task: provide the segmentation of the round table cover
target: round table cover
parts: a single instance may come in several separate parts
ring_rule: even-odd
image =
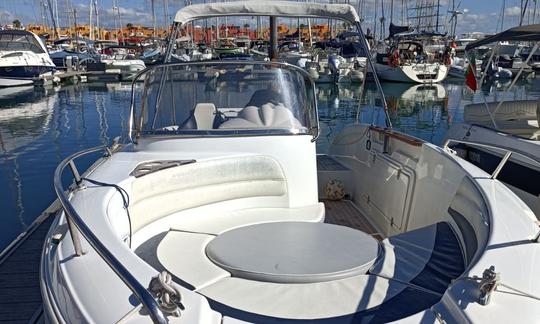
[[[251,225],[230,230],[219,235],[206,246],[206,253],[210,260],[236,277],[267,282],[284,283],[309,283],[334,280],[366,273],[376,260],[380,251],[379,242],[366,233],[347,227],[323,223],[295,222],[278,222]]]

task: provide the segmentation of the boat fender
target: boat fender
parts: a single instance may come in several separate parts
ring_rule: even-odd
[[[343,199],[345,196],[345,190],[344,186],[342,182],[336,179],[331,179],[325,186],[325,190],[326,198],[330,200],[335,200],[335,201]]]
[[[398,50],[395,50],[393,53],[389,54],[388,60],[389,64],[391,67],[395,67],[399,65],[399,54]]]

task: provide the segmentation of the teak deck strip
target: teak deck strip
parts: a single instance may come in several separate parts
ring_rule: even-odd
[[[321,200],[325,205],[325,222],[331,224],[346,226],[359,230],[371,235],[381,241],[383,238],[364,216],[359,211],[350,200],[341,200],[337,201],[327,200]]]

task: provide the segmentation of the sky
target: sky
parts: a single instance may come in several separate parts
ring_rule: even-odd
[[[117,24],[125,25],[126,23],[139,24],[152,26],[151,0],[6,0],[0,0],[0,25],[11,23],[14,19],[18,19],[24,24],[42,22],[43,10],[41,3],[50,3],[54,5],[56,1],[58,6],[59,26],[68,26],[68,8],[76,8],[78,21],[81,25],[89,22],[90,2],[97,1],[101,25],[114,28],[115,22],[112,9],[115,2],[120,9],[120,21],[116,20]],[[463,14],[458,17],[457,33],[476,31],[490,33],[501,30],[501,15],[503,4],[505,2],[504,28],[509,28],[517,25],[520,17],[520,0],[439,0],[441,5],[440,9],[442,13],[446,13],[451,7],[453,2]],[[372,27],[375,14],[375,5],[377,4],[377,16],[381,17],[381,1],[385,4],[386,21],[389,21],[390,4],[392,0],[321,0],[317,2],[349,2],[355,6],[357,1],[364,1],[365,10],[362,15],[367,25]],[[157,24],[163,26],[168,23],[176,11],[186,4],[190,0],[154,0],[156,13]],[[533,19],[534,7],[537,1],[530,0],[531,6],[524,23],[540,22],[540,2],[538,6],[536,19]],[[395,6],[395,16],[400,17],[401,0],[394,0]],[[169,3],[169,16],[164,15],[164,1]],[[413,4],[417,1],[424,2],[428,0],[402,0]],[[193,3],[203,2],[203,0],[192,0]],[[445,17],[443,23],[447,21],[450,17]],[[46,8],[47,16],[51,16]]]

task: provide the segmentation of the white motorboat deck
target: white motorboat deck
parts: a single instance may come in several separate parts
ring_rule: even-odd
[[[458,157],[454,152],[386,128],[357,123],[344,127],[331,143],[326,156],[317,157],[315,142],[320,133],[313,81],[305,70],[278,62],[197,62],[156,66],[144,72],[145,86],[140,97],[133,92],[128,144],[108,150],[100,162],[81,179],[74,163],[74,159],[106,148],[89,149],[62,160],[55,174],[55,190],[64,208],[54,228],[67,239],[43,247],[41,284],[46,316],[58,322],[170,322],[201,323],[331,323],[372,322],[433,323],[530,321],[538,317],[538,308],[533,306],[540,284],[532,280],[539,261],[538,226],[529,208],[497,179]],[[360,20],[351,6],[251,1],[188,6],[176,14],[173,40],[183,24],[208,17],[237,15],[283,17],[338,17],[356,24],[361,33]],[[69,164],[76,183],[66,194],[61,177]],[[507,294],[497,289],[499,271],[503,276],[505,285],[525,294]],[[180,87],[191,95],[178,97]]]

